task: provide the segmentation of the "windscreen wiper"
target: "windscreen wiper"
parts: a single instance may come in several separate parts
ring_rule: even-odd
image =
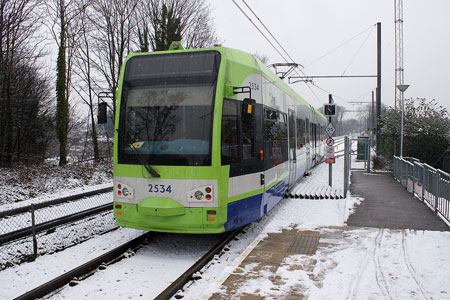
[[[160,178],[160,174],[146,161],[142,154],[140,154],[138,150],[135,148],[133,144],[129,144],[130,150],[131,148],[138,159],[140,163],[141,163],[151,176],[156,178]]]
[[[156,178],[160,178],[160,174],[148,163],[143,155],[135,148],[133,144],[128,144],[128,145],[130,148],[132,150],[139,161],[144,167],[151,176]],[[127,136],[129,140],[132,140],[130,135],[127,131]],[[121,136],[122,134],[122,130],[118,131]]]

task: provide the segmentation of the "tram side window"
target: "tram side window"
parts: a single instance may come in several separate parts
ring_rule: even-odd
[[[296,120],[297,130],[297,149],[298,149],[302,148],[305,144],[305,121],[302,119],[298,119]]]
[[[282,163],[288,159],[288,155],[287,116],[286,114],[275,110],[266,108],[265,110],[264,131],[264,153],[267,154],[265,162],[265,167],[266,169],[277,165]]]
[[[225,165],[237,162],[239,161],[239,148],[238,125],[238,102],[235,100],[230,100],[224,99],[222,114],[221,141],[221,157],[222,165]]]
[[[311,139],[314,147],[316,146],[317,140],[317,128],[315,123],[311,123]]]
[[[306,143],[309,143],[310,141],[310,123],[308,118],[306,118],[306,126],[305,124],[306,132],[305,134],[306,138]]]

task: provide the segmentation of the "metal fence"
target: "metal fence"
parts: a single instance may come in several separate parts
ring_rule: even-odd
[[[409,192],[413,193],[414,196],[423,201],[439,216],[450,226],[450,174],[434,168],[414,158],[404,157],[402,158],[394,156],[394,176]]]
[[[115,228],[112,210],[112,198],[111,187],[101,190],[85,193],[84,197],[75,196],[56,199],[44,202],[26,205],[7,210],[0,211],[0,270],[22,262],[35,259],[39,255],[56,252],[79,243],[96,235]]]

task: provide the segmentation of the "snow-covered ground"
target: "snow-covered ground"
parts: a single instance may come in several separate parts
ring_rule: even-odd
[[[64,167],[57,166],[56,162],[50,160],[39,165],[25,166],[17,166],[17,168],[0,168],[0,210],[7,210],[15,207],[62,197],[112,185],[112,162],[105,162],[95,165],[90,162],[76,163],[71,164]]]
[[[265,217],[249,226],[239,239],[230,243],[230,250],[212,262],[204,271],[201,279],[194,282],[184,292],[184,299],[207,299],[214,293],[220,293],[222,284],[252,249],[270,233],[292,228],[319,231],[321,235],[320,246],[314,255],[291,255],[284,260],[281,267],[273,272],[266,270],[256,279],[249,280],[241,286],[234,298],[239,299],[241,293],[255,294],[264,299],[283,299],[292,288],[299,291],[308,299],[450,299],[450,281],[448,274],[450,267],[450,232],[439,232],[408,230],[395,230],[372,228],[349,228],[344,223],[358,202],[365,200],[351,196],[343,200],[321,200],[285,199]],[[140,250],[136,255],[111,266],[107,270],[98,272],[74,288],[66,287],[50,299],[131,299],[139,298],[152,299],[162,289],[161,282],[167,282],[167,278],[181,273],[198,257],[203,253],[212,239],[204,236],[188,236],[187,240],[170,235],[166,241],[164,236],[160,236],[159,243]],[[0,299],[10,299],[64,272],[126,240],[131,239],[142,232],[123,228],[52,255],[44,255],[34,262],[0,271],[1,288]],[[322,164],[314,169],[304,181],[316,184],[328,181],[328,165]],[[343,158],[339,158],[333,168],[333,186],[342,186]],[[268,278],[277,277],[282,284],[278,286]],[[250,269],[241,271],[254,274],[255,270]],[[353,163],[352,167],[362,167],[361,163]]]

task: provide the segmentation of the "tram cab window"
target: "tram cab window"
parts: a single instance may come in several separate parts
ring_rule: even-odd
[[[255,150],[254,152],[255,144],[255,126],[254,124],[255,122],[254,118],[248,118],[244,119],[243,117],[242,122],[242,149],[243,159],[246,159],[255,157]]]
[[[222,165],[233,164],[248,159],[256,158],[255,149],[255,119],[253,116],[243,117],[241,113],[242,106],[242,102],[237,100],[224,99],[222,113],[221,142],[221,159]]]
[[[238,103],[236,100],[232,100],[224,99],[222,114],[221,139],[221,157],[222,165],[225,165],[237,162],[239,161],[239,147],[238,124]]]

